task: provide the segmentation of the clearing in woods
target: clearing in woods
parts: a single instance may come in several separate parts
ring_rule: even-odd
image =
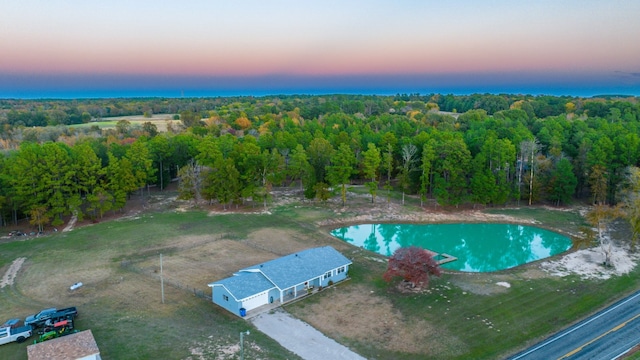
[[[607,282],[582,277],[571,269],[572,263],[590,261],[584,257],[547,268],[542,265],[560,261],[563,257],[529,264],[513,270],[487,274],[448,273],[433,281],[431,289],[413,294],[402,294],[379,279],[387,266],[384,258],[331,237],[328,228],[374,221],[389,222],[429,222],[484,221],[540,224],[532,217],[489,213],[471,209],[455,211],[401,205],[395,202],[371,204],[369,197],[350,192],[349,207],[341,207],[339,197],[325,204],[298,204],[298,197],[290,192],[277,193],[267,213],[259,206],[229,210],[213,207],[200,212],[191,210],[188,203],[175,200],[175,192],[152,192],[152,196],[135,197],[123,213],[110,214],[97,225],[86,221],[78,222],[73,231],[20,241],[23,246],[2,247],[1,257],[6,266],[0,267],[3,287],[0,297],[7,305],[0,308],[0,316],[7,318],[22,316],[45,307],[75,305],[82,310],[78,328],[91,328],[106,358],[130,359],[149,358],[232,359],[238,356],[237,337],[249,324],[190,292],[211,295],[207,283],[232,275],[238,269],[314,246],[331,245],[354,261],[350,280],[297,303],[285,306],[285,310],[307,322],[325,334],[368,358],[397,358],[421,356],[443,359],[501,353],[495,349],[486,350],[482,346],[512,347],[521,345],[532,337],[503,318],[513,306],[515,316],[523,316],[522,322],[539,322],[539,316],[562,317],[564,313],[558,310],[532,308],[532,315],[520,310],[522,299],[557,304],[560,309],[569,303],[578,304],[582,294],[595,293],[603,304],[607,300]],[[248,358],[297,358],[264,335],[253,333],[244,339]],[[565,233],[575,232],[580,225],[556,216],[558,224],[544,224],[550,228],[562,226]],[[163,257],[166,303],[161,306],[159,285],[160,253]],[[0,348],[0,357],[11,358],[13,346]],[[633,263],[626,271],[633,271],[637,258],[628,255],[624,264]],[[508,340],[498,332],[518,334],[513,340]],[[69,286],[79,281],[85,285],[71,292]],[[548,330],[527,326],[539,336]],[[556,291],[565,291],[578,297],[574,300]],[[570,275],[561,279],[560,267]],[[594,272],[606,271],[596,266]]]

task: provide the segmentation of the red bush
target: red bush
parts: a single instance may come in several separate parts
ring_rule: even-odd
[[[433,258],[434,254],[424,249],[414,246],[403,248],[397,249],[389,260],[387,270],[383,275],[384,280],[388,282],[395,277],[400,276],[406,281],[410,282],[414,286],[427,287],[429,283],[430,275],[440,276],[441,272],[439,265],[435,259]]]

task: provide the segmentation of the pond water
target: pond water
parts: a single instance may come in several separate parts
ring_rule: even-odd
[[[390,257],[397,248],[402,247],[416,246],[439,253],[445,253],[458,259],[442,265],[443,269],[471,272],[490,272],[506,269],[562,253],[568,250],[572,244],[568,237],[554,232],[536,227],[512,224],[494,224],[482,223],[478,224],[459,223],[455,224],[369,224],[357,225],[331,230],[332,235],[359,247]]]

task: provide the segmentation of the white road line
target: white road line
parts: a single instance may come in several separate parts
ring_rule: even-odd
[[[547,345],[556,341],[590,323],[623,305],[630,301],[634,300],[635,298],[640,297],[640,291],[634,295],[626,300],[620,303],[615,306],[608,309],[602,313],[598,315],[593,317],[581,324],[570,329],[561,335],[553,338],[524,353],[516,357],[509,359],[516,360],[528,355]]]

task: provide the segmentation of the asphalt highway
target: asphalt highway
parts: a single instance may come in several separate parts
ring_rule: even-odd
[[[606,360],[615,359],[624,354],[640,342],[640,290],[603,310],[580,322],[515,355],[508,359],[512,360],[549,359],[575,360],[579,359]]]

